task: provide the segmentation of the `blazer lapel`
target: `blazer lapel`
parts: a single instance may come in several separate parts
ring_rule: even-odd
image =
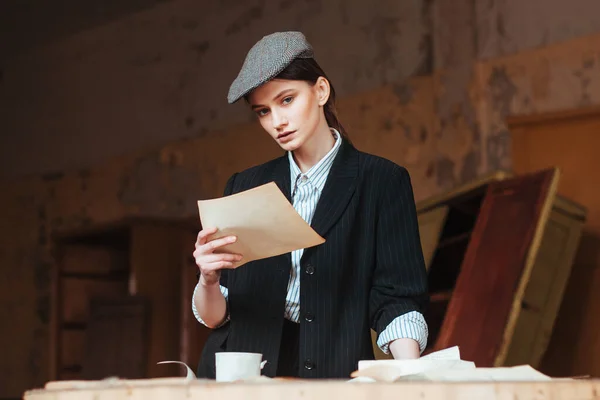
[[[287,153],[281,157],[278,163],[274,164],[274,167],[271,176],[272,181],[274,181],[290,203],[292,202],[291,197],[291,188],[290,167]],[[291,253],[288,252],[280,256],[285,261],[280,264],[282,275],[286,277],[285,283],[287,284],[289,277],[289,267],[291,264]]]
[[[271,174],[271,179],[277,184],[279,188],[291,204],[291,200],[290,167],[289,162],[287,154],[279,159],[279,162],[275,164],[273,170]]]
[[[340,217],[347,206],[355,191],[356,187],[359,168],[358,161],[358,153],[352,145],[344,140],[333,164],[319,200],[313,217],[311,226],[319,235],[324,236]]]

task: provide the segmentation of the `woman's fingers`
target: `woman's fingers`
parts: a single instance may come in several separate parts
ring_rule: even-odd
[[[228,236],[218,239],[212,240],[203,245],[202,246],[202,250],[205,254],[207,253],[211,253],[215,250],[219,248],[235,242],[238,239],[234,236]]]
[[[210,263],[204,264],[203,263],[201,270],[203,273],[208,272],[216,271],[222,269],[232,269],[236,267],[236,266],[233,262],[227,261],[218,261]]]
[[[203,256],[202,261],[205,263],[210,263],[222,261],[226,261],[233,262],[240,261],[242,258],[242,256],[238,254],[222,253],[214,253],[207,255]]]
[[[199,267],[202,273],[206,273],[218,270],[224,268],[234,268],[237,266],[234,264],[242,259],[242,255],[227,253],[214,253],[214,251],[222,247],[235,242],[238,239],[234,236],[230,236],[208,241],[208,237],[212,234],[216,232],[216,228],[210,228],[199,231],[196,247],[193,253],[197,266]]]
[[[216,233],[217,229],[216,227],[211,227],[213,228],[209,228],[203,229],[199,232],[197,237],[196,246],[200,246],[205,244],[209,235]]]

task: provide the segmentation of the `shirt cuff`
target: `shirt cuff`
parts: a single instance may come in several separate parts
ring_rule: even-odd
[[[192,310],[195,317],[199,322],[206,326],[208,326],[206,324],[200,316],[196,307],[195,302],[195,297],[198,286],[201,283],[198,283],[195,287],[192,298]],[[223,295],[224,296],[226,301],[228,301],[228,289],[225,287],[220,285],[220,290]],[[215,329],[220,327],[226,324],[230,320],[230,316],[228,312],[227,313],[226,317]]]
[[[385,354],[389,354],[389,344],[396,339],[407,338],[413,339],[418,342],[421,354],[425,349],[427,344],[428,334],[428,326],[422,314],[416,311],[411,311],[396,318],[391,322],[379,336],[377,340],[377,345]]]

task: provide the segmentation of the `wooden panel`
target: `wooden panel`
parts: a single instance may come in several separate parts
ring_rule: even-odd
[[[583,220],[564,213],[555,207],[547,224],[537,257],[521,304],[522,308],[517,322],[510,349],[505,360],[505,365],[513,365],[528,364],[537,368],[546,350],[571,269],[573,260],[579,240]]]
[[[124,297],[119,299],[94,299],[91,304],[91,319],[87,329],[85,358],[83,365],[82,375],[83,379],[101,379],[112,376],[116,376],[124,378],[146,378],[146,364],[148,348],[148,325],[149,307],[145,299],[137,297]]]
[[[66,273],[103,274],[126,270],[128,265],[128,255],[126,251],[102,246],[76,245],[68,245],[64,247],[62,257],[62,265],[61,272]]]
[[[150,323],[150,341],[148,349],[148,364],[147,369],[148,377],[176,376],[181,373],[180,367],[176,365],[157,365],[157,361],[176,360],[180,357],[181,297],[181,262],[183,251],[181,235],[183,229],[165,224],[149,224],[140,223],[132,226],[131,249],[131,266],[134,276],[136,294],[143,296],[150,301],[152,313]]]
[[[113,297],[125,295],[127,292],[127,281],[119,281],[99,280],[87,278],[68,278],[62,277],[60,293],[61,298],[62,320],[63,323],[86,323],[89,315],[89,300],[94,297]]]
[[[66,381],[74,380],[77,381],[81,380],[81,372],[79,371],[58,371],[59,376],[57,377],[61,380]]]
[[[524,287],[521,278],[528,279],[526,266],[532,259],[532,249],[536,250],[536,236],[540,236],[543,225],[549,213],[557,178],[556,171],[551,170],[489,184],[461,269],[436,346],[437,349],[458,345],[464,358],[473,361],[480,367],[493,366],[510,338],[518,309],[514,307],[515,301],[519,303]]]
[[[513,165],[516,173],[525,173],[554,165],[562,170],[558,193],[587,208],[587,216],[571,273],[546,354],[540,367],[543,371],[556,376],[575,375],[600,375],[600,359],[589,355],[600,353],[600,267],[600,186],[596,184],[600,171],[600,158],[598,154],[600,147],[600,109],[595,108],[558,115],[543,115],[533,120],[521,121],[516,120],[511,122]]]
[[[182,235],[182,246],[181,263],[182,267],[181,282],[181,303],[180,356],[179,360],[184,362],[194,369],[198,364],[201,352],[210,333],[209,329],[197,321],[192,311],[192,300],[193,292],[197,282],[197,274],[198,268],[192,255],[197,235],[195,232],[184,232]]]
[[[425,212],[419,213],[418,216],[418,223],[419,227],[421,244],[425,261],[426,268],[429,269],[439,241],[442,230],[448,214],[449,206],[442,205]]]
[[[61,333],[61,356],[60,358],[62,366],[70,366],[81,365],[84,357],[85,345],[85,337],[86,333],[84,329],[64,329]]]

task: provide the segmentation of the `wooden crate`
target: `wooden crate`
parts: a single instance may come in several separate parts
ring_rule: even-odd
[[[568,279],[586,215],[584,208],[555,193],[560,171],[551,169],[515,178],[506,172],[500,171],[470,182],[449,192],[417,204],[423,250],[429,275],[431,304],[427,317],[430,330],[427,352],[459,344],[463,358],[475,361],[478,367],[529,364],[537,368],[546,349]],[[389,358],[376,349],[376,359]]]

